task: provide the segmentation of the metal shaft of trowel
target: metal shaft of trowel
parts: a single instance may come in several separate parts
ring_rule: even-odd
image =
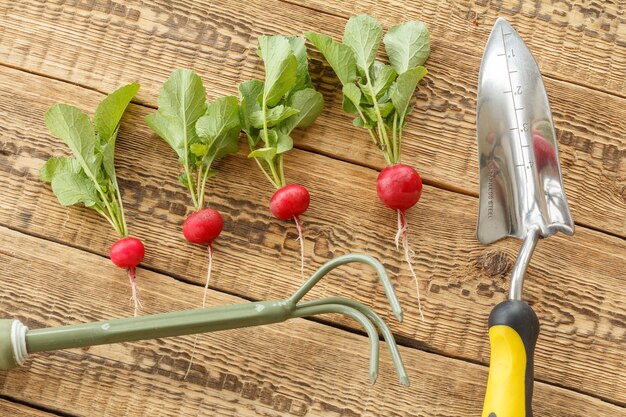
[[[524,279],[526,270],[537,243],[540,235],[540,231],[539,227],[531,227],[528,231],[523,243],[512,273],[511,284],[509,295],[509,300],[517,300],[521,301],[521,297]]]

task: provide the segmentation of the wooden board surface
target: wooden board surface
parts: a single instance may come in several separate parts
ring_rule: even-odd
[[[372,186],[376,173],[370,169],[300,151],[295,154],[302,163],[287,172],[310,188],[315,202],[306,218],[308,272],[336,254],[365,251],[383,259],[388,269],[400,273],[396,280],[400,297],[407,311],[405,323],[392,328],[416,346],[451,356],[487,363],[488,347],[483,325],[492,306],[505,298],[508,276],[519,245],[514,240],[488,247],[476,243],[473,234],[477,199],[430,187],[410,217],[418,244],[417,269],[421,279],[427,323],[422,323],[418,318],[412,284],[390,240],[395,226],[394,217],[377,202]],[[541,243],[532,263],[526,291],[544,323],[542,337],[552,342],[538,345],[537,378],[621,401],[626,399],[619,385],[622,375],[624,330],[618,319],[623,312],[618,290],[621,272],[626,269],[626,244],[622,240],[580,227],[575,238],[556,237]],[[106,255],[114,234],[101,232],[103,221],[85,210],[58,207],[48,188],[37,180],[38,169],[48,157],[59,154],[59,147],[36,121],[55,100],[94,107],[102,97],[99,93],[10,69],[1,70],[6,98],[18,98],[30,111],[0,105],[8,124],[1,140],[7,157],[0,165],[4,172],[20,179],[6,186],[7,209],[0,210],[0,223],[39,236],[54,236],[54,240]],[[271,221],[266,214],[267,195],[251,192],[264,179],[243,155],[222,162],[223,174],[215,178],[214,189],[227,189],[226,195],[211,194],[211,204],[224,212],[228,227],[216,247],[216,264],[213,287],[255,299],[278,298],[289,293],[297,287],[297,248],[291,224]],[[167,271],[187,280],[202,284],[206,265],[203,250],[181,243],[179,227],[188,211],[186,194],[170,173],[177,170],[176,161],[161,161],[169,151],[140,121],[152,110],[132,105],[121,129],[117,162],[124,184],[124,196],[131,230],[146,242],[148,253],[145,264],[159,271]],[[348,269],[353,276],[342,276],[341,282],[328,284],[332,291],[322,294],[340,294],[371,302],[391,320],[385,300],[373,281],[354,269]],[[233,187],[228,172],[250,172],[250,183]],[[356,217],[341,208],[350,206],[364,215]],[[312,176],[305,168],[312,165],[321,167]],[[151,167],[144,172],[132,168],[140,164]],[[347,279],[363,283],[355,290]],[[277,256],[285,261],[278,264],[271,261]],[[111,272],[123,279],[123,271]],[[603,302],[595,303],[591,293]]]
[[[516,27],[537,57],[545,79],[557,128],[565,185],[578,228],[574,237],[556,236],[540,243],[531,264],[524,294],[543,323],[536,356],[536,414],[549,416],[626,415],[626,298],[622,289],[626,268],[626,112],[625,61],[623,7],[616,3],[580,5],[541,2],[510,11],[514,5],[503,2],[262,2],[116,2],[106,1],[0,2],[0,211],[1,261],[0,310],[3,316],[17,315],[38,327],[128,314],[126,276],[106,259],[114,235],[103,220],[84,209],[59,207],[49,188],[38,181],[37,171],[46,159],[68,151],[44,129],[43,114],[54,102],[66,102],[91,111],[105,93],[128,81],[141,81],[142,89],[123,120],[116,159],[131,232],[145,240],[148,253],[139,277],[147,313],[198,305],[206,267],[206,252],[183,242],[179,226],[191,209],[186,193],[174,178],[179,170],[172,152],[148,130],[142,119],[153,110],[160,86],[174,67],[190,67],[200,72],[209,88],[209,98],[236,93],[236,83],[263,75],[254,51],[259,33],[298,33],[311,28],[339,37],[347,16],[364,10],[375,14],[387,27],[408,16],[426,21],[434,38],[428,78],[422,83],[408,127],[405,161],[419,168],[427,184],[421,202],[408,213],[426,321],[419,321],[413,285],[392,243],[395,217],[377,201],[373,185],[383,160],[341,111],[335,76],[315,51],[311,55],[312,76],[325,97],[326,110],[313,127],[297,135],[297,148],[287,156],[287,177],[310,188],[313,202],[305,220],[308,274],[331,257],[348,252],[369,252],[386,263],[405,311],[405,323],[395,323],[378,283],[367,268],[344,267],[311,296],[346,295],[371,305],[388,321],[401,344],[415,386],[406,392],[397,384],[385,353],[379,385],[370,388],[366,381],[367,343],[356,323],[331,315],[321,323],[302,320],[271,327],[204,336],[194,377],[181,381],[192,341],[186,338],[39,355],[25,368],[0,375],[0,408],[37,415],[39,408],[64,415],[180,415],[284,415],[377,415],[464,416],[480,414],[489,350],[485,325],[490,309],[504,298],[520,242],[509,240],[485,247],[474,239],[477,185],[474,128],[477,68],[490,25],[502,13]],[[298,246],[292,224],[271,219],[266,206],[272,191],[245,152],[219,163],[220,173],[209,189],[210,203],[224,214],[227,226],[217,245],[211,302],[218,304],[284,297],[298,287]],[[16,248],[32,248],[36,257],[26,259]],[[345,364],[344,352],[358,352]]]
[[[154,107],[160,86],[175,67],[192,67],[205,77],[212,98],[225,94],[236,94],[236,85],[244,80],[263,76],[260,60],[255,54],[256,36],[262,33],[301,33],[307,30],[322,31],[340,39],[345,18],[276,1],[244,2],[230,0],[208,5],[187,1],[142,6],[137,2],[130,2],[122,9],[97,3],[12,3],[4,17],[0,59],[13,66],[103,91],[111,91],[124,82],[139,81],[143,87],[136,100]],[[590,64],[597,64],[598,78],[619,74],[620,84],[608,89],[612,94],[595,90],[586,84],[566,82],[546,78],[556,126],[565,185],[574,218],[577,223],[626,237],[626,149],[623,139],[626,135],[626,86],[622,83],[626,69],[626,48],[610,43],[614,48],[588,48],[578,43],[573,51],[559,59],[537,46],[536,54],[542,71],[544,62],[561,65],[562,74],[591,73]],[[475,96],[480,57],[490,29],[484,25],[478,28],[466,22],[454,27],[456,36],[468,38],[467,48],[453,46],[442,33],[441,21],[459,22],[457,11],[443,9],[436,19],[429,19],[434,12],[426,8],[425,12],[412,14],[433,26],[433,50],[427,63],[430,73],[420,87],[416,111],[409,120],[404,147],[404,161],[416,167],[428,183],[474,195],[478,189],[478,172],[475,145]],[[317,52],[312,52],[314,80],[325,95],[327,109],[316,126],[298,137],[297,146],[352,162],[381,169],[385,161],[370,144],[366,132],[351,126],[351,118],[342,113],[336,79]],[[544,27],[542,19],[536,18],[518,27],[522,36],[531,42]],[[581,70],[573,71],[563,57],[573,57],[581,62]],[[494,21],[492,13],[485,20]]]
[[[108,346],[99,346],[31,356],[26,367],[0,374],[0,390],[10,396],[79,416],[306,416],[420,416],[463,417],[480,414],[486,367],[410,348],[400,348],[412,383],[408,389],[398,383],[384,343],[378,384],[369,386],[367,373],[368,351],[366,338],[302,318],[276,325],[206,334],[199,338],[195,363],[188,377],[183,379],[194,337],[181,337]],[[113,275],[107,258],[5,229],[0,227],[0,261],[10,267],[3,275],[3,292],[15,295],[1,299],[0,310],[19,318],[31,328],[102,319],[126,314],[127,286]],[[541,383],[536,383],[536,414],[548,417],[564,416],[585,417],[591,415],[626,416],[625,409],[582,394]],[[193,300],[201,297],[202,289],[147,270],[140,270],[147,314],[195,307]],[[211,290],[209,297],[214,305],[241,303],[246,300]],[[29,286],[24,286],[24,271],[29,271]],[[16,247],[30,249],[27,258]],[[50,275],[58,277],[52,284]]]

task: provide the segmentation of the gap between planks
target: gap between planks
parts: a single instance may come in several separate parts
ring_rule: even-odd
[[[55,409],[51,408],[38,404],[31,403],[27,401],[21,400],[4,394],[0,394],[0,399],[6,401],[10,403],[19,405],[23,406],[39,411],[48,415],[63,417],[78,417],[78,416]],[[38,415],[33,414],[33,417],[40,416]]]
[[[430,349],[424,344],[392,332],[397,345],[409,349],[413,349],[433,354],[449,359],[489,368],[489,364],[446,353],[437,349]],[[582,395],[619,407],[626,408],[626,403],[619,401],[591,392],[570,387],[539,378],[535,378],[534,381],[550,386],[573,392]],[[56,239],[5,225],[0,226],[4,228],[21,234],[57,244],[66,247],[78,250],[107,259],[107,257],[97,252],[81,246],[64,242]],[[321,318],[309,317],[303,317],[302,319],[360,336],[367,337],[366,333],[358,327],[350,327],[346,325]],[[185,284],[203,288],[204,284],[194,282],[182,276],[158,268],[141,265],[141,269],[152,272]],[[63,417],[77,417],[73,415],[19,400],[0,394],[0,399],[4,399]],[[237,293],[214,287],[208,287],[213,291],[242,299],[248,302],[255,302],[260,300]],[[379,333],[379,340],[384,341]]]
[[[0,66],[13,69],[19,71],[36,76],[72,85],[104,95],[108,94],[107,92],[76,82],[57,77],[41,72],[31,70],[2,62],[0,62]],[[335,160],[375,170],[378,170],[374,165],[333,155],[329,153],[320,151],[316,151],[306,146],[299,145],[294,144],[294,148],[307,152],[323,156]],[[439,189],[471,197],[478,198],[478,193],[467,191],[459,187],[454,187],[443,183],[439,181],[429,180],[422,178],[423,184]],[[575,225],[581,227],[624,240],[626,240],[626,236],[622,236],[618,233],[601,229],[587,224],[574,221]],[[134,99],[130,102],[141,107],[157,110],[158,107],[150,104],[138,101]],[[596,91],[604,91],[557,78],[545,77],[576,85]],[[289,4],[295,4],[284,0],[279,0]],[[300,6],[306,9],[310,9],[308,7]],[[313,8],[310,10],[320,11]],[[613,94],[618,97],[622,97],[621,96]],[[335,16],[334,14],[326,13]]]

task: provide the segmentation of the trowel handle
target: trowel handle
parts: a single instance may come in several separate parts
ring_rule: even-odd
[[[492,311],[489,318],[489,334],[491,351],[488,381],[482,417],[532,417],[532,407],[534,351],[539,332],[539,322],[535,313],[529,305],[522,301],[514,300],[507,300],[497,305]]]

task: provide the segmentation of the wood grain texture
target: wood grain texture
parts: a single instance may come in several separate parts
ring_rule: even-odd
[[[489,350],[485,327],[490,308],[506,297],[509,275],[520,244],[512,239],[485,247],[474,238],[477,198],[426,186],[420,204],[409,212],[410,234],[417,252],[415,260],[424,302],[426,322],[420,322],[416,307],[414,288],[399,253],[394,250],[395,216],[378,202],[373,185],[377,171],[303,151],[292,151],[287,160],[287,177],[310,188],[313,204],[305,217],[307,274],[334,256],[349,252],[367,252],[382,260],[392,275],[406,313],[404,324],[394,323],[380,286],[367,270],[348,266],[324,287],[314,290],[312,296],[337,295],[352,297],[372,305],[392,322],[392,328],[410,346],[486,364]],[[525,295],[538,313],[543,327],[537,351],[536,378],[625,404],[624,365],[626,302],[621,288],[626,268],[626,241],[580,227],[574,237],[556,236],[540,243],[531,263]],[[46,109],[55,102],[65,102],[90,109],[103,97],[99,93],[15,70],[0,68],[0,116],[5,122],[0,128],[0,169],[4,175],[0,224],[48,239],[68,244],[106,257],[115,234],[105,221],[86,209],[60,207],[49,188],[38,181],[38,169],[49,156],[67,153],[64,144],[48,135],[41,120]],[[298,245],[293,224],[271,219],[266,205],[272,191],[252,161],[241,154],[222,161],[208,191],[210,204],[222,212],[227,225],[216,246],[212,287],[251,299],[282,298],[298,287]],[[202,285],[206,271],[206,251],[201,247],[184,244],[179,227],[191,208],[184,188],[176,181],[177,161],[165,144],[149,132],[142,119],[153,110],[131,104],[121,128],[116,161],[131,233],[141,238],[147,245],[146,266]],[[125,283],[125,273],[111,265],[108,273]],[[111,308],[121,308],[118,298],[105,299]],[[147,290],[151,285],[140,277],[140,285]]]
[[[377,385],[369,385],[367,374],[368,350],[366,338],[307,320],[299,319],[276,325],[200,335],[194,366],[187,379],[183,379],[193,341],[190,336],[69,350],[32,355],[24,367],[0,374],[0,389],[8,395],[35,404],[41,404],[76,416],[221,416],[226,417],[271,416],[378,416],[465,417],[479,414],[486,377],[485,367],[409,348],[400,348],[412,382],[411,388],[402,388],[396,380],[388,353],[381,355],[381,374]],[[104,319],[126,315],[127,286],[112,271],[106,258],[0,227],[0,261],[9,267],[0,272],[3,294],[0,304],[1,315],[17,317],[32,328]],[[534,406],[537,414],[548,417],[626,416],[624,409],[581,394],[537,382]],[[182,283],[164,275],[140,270],[147,313],[193,308],[203,288]],[[209,300],[216,305],[245,302],[239,298],[211,291]],[[17,248],[29,248],[28,258]]]
[[[43,411],[21,404],[0,399],[0,415],[10,417],[51,417],[57,415]]]
[[[358,0],[336,1],[312,0],[284,0],[289,3],[347,18],[358,13],[374,14],[387,28],[407,19],[417,19],[428,23],[435,48],[455,51],[480,58],[484,44],[496,19],[501,16],[507,19],[525,39],[527,44],[534,53],[543,72],[547,76],[591,87],[626,98],[626,82],[623,76],[626,72],[626,32],[625,3],[619,0],[597,1],[575,1],[571,0],[551,1],[542,0],[534,1],[506,0],[488,1],[482,0],[433,2],[422,0]]]
[[[236,84],[244,80],[263,76],[261,63],[254,53],[257,35],[261,33],[301,33],[306,30],[323,31],[339,39],[346,19],[281,2],[243,2],[227,1],[206,5],[200,2],[128,2],[123,5],[112,2],[12,2],[0,20],[0,62],[104,91],[111,91],[124,82],[139,81],[143,86],[137,101],[155,107],[159,88],[175,67],[190,67],[203,74],[212,98],[225,94],[236,94]],[[423,18],[433,27],[433,50],[427,65],[430,72],[417,94],[416,110],[409,119],[404,147],[404,161],[416,167],[428,183],[475,196],[479,187],[475,140],[475,101],[480,52],[490,29],[484,25],[477,28],[461,19],[460,5],[441,4],[436,12],[426,7]],[[626,103],[624,87],[613,88],[621,97],[593,90],[584,86],[547,78],[546,83],[556,124],[565,186],[576,223],[626,237]],[[383,168],[384,160],[370,142],[365,131],[352,127],[350,117],[342,113],[336,79],[317,52],[313,51],[311,66],[315,82],[325,96],[326,110],[307,134],[297,134],[297,147],[379,169]],[[586,48],[578,41],[558,59],[546,53],[534,36],[562,39],[544,28],[541,17],[531,19],[522,15],[514,23],[536,53],[542,70],[547,71],[559,64],[562,74],[575,74],[568,66],[573,60],[590,73],[589,66],[602,65],[605,80],[624,72],[624,49],[616,43],[604,47]],[[371,7],[387,25],[399,19],[396,11],[386,17],[380,7],[412,13],[415,7],[406,2],[406,7],[394,9],[387,1]],[[617,36],[623,26],[613,24],[608,30]],[[601,56],[586,58],[585,54],[592,49]],[[455,46],[459,37],[466,37],[467,41]],[[578,32],[574,29],[566,29],[572,38]],[[448,22],[447,35],[443,33],[443,22]],[[531,31],[531,22],[537,24],[537,33]],[[606,13],[616,8],[607,2]],[[369,2],[358,3],[369,11]],[[599,8],[593,3],[588,14]],[[492,10],[484,20],[494,18]],[[348,8],[355,2],[342,2]]]

